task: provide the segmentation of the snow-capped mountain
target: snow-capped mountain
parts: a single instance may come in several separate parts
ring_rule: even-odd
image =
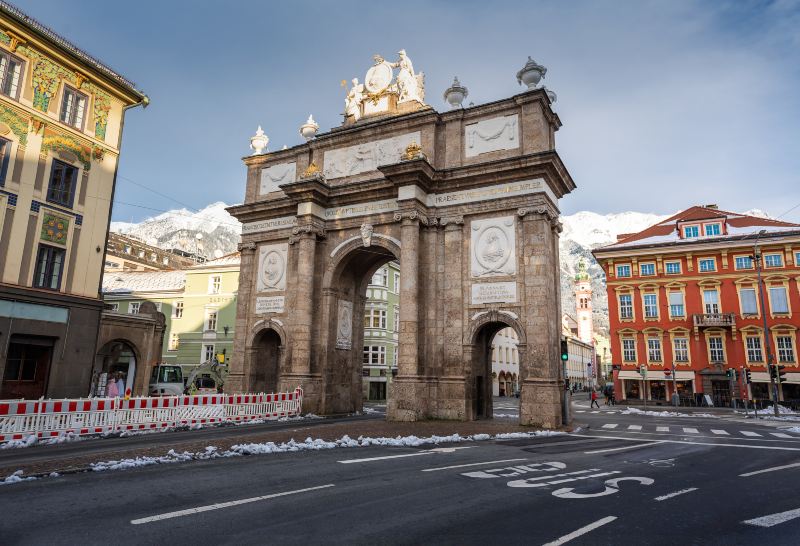
[[[229,205],[217,201],[194,213],[184,208],[172,210],[147,219],[140,223],[112,222],[110,231],[135,237],[148,244],[166,249],[178,249],[192,253],[196,252],[211,259],[236,251],[241,231],[241,224],[224,209]],[[198,234],[202,234],[202,239],[197,238]]]
[[[603,272],[590,253],[593,248],[615,242],[619,234],[637,232],[667,217],[650,213],[628,212],[601,215],[593,212],[584,211],[561,217],[564,229],[560,241],[561,280],[562,290],[562,311],[575,316],[575,304],[572,283],[579,260],[584,259],[592,279],[595,326],[599,334],[608,335],[607,303]],[[216,202],[197,212],[180,209],[170,211],[138,223],[112,222],[111,227],[112,231],[136,237],[145,242],[166,249],[176,248],[189,252],[199,250],[200,254],[212,258],[235,252],[241,231],[241,224],[224,210],[228,206],[221,202]],[[199,241],[196,234],[203,234]]]

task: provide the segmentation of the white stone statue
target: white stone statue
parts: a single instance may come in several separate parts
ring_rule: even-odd
[[[352,78],[352,86],[347,95],[345,101],[345,117],[353,116],[354,121],[358,121],[361,116],[361,104],[364,98],[364,85],[359,83],[357,78]]]
[[[390,64],[394,68],[399,68],[399,72],[397,76],[397,83],[399,94],[398,103],[408,102],[414,100],[423,104],[424,88],[420,77],[415,74],[412,61],[407,55],[403,48],[398,53],[399,57],[398,61]]]

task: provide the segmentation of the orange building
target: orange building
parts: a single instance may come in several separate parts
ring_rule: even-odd
[[[797,331],[800,321],[800,225],[719,210],[716,205],[694,206],[638,233],[620,235],[616,243],[595,250],[593,254],[606,272],[614,379],[617,399],[669,400],[676,389],[683,403],[700,400],[704,394],[711,397],[715,405],[728,405],[732,398],[771,399],[767,355],[781,367],[778,389],[779,400],[800,402],[800,368],[798,364]],[[742,376],[749,368],[752,382],[748,388]],[[763,336],[765,315],[768,337]],[[731,378],[732,370],[737,372],[738,378]]]

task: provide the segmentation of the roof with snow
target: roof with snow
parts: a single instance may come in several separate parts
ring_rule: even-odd
[[[102,292],[106,294],[122,294],[138,292],[148,292],[182,290],[185,285],[185,271],[177,270],[175,271],[152,271],[130,272],[106,272],[103,277]]]
[[[207,261],[192,267],[189,269],[201,269],[239,265],[241,260],[241,255],[238,251],[220,257],[216,259]]]
[[[620,235],[617,242],[597,249],[598,252],[641,247],[688,244],[710,241],[734,241],[753,237],[762,230],[766,230],[762,237],[795,233],[800,234],[800,225],[767,218],[721,210],[713,206],[693,206],[645,229],[637,233]],[[696,237],[682,237],[681,228],[688,225],[698,225],[716,220],[722,224],[720,235],[704,235],[701,229]]]

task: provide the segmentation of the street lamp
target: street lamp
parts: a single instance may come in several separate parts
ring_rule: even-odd
[[[763,326],[765,345],[767,357],[767,370],[770,381],[770,386],[773,397],[773,408],[775,417],[779,415],[778,404],[778,391],[776,382],[771,369],[773,365],[773,358],[770,339],[767,322],[766,309],[764,302],[764,293],[763,282],[761,274],[762,266],[761,255],[758,243],[760,237],[767,232],[765,228],[759,231],[754,243],[754,253],[753,258],[756,264],[757,276],[757,281],[759,289],[759,293],[760,309],[763,320]]]

